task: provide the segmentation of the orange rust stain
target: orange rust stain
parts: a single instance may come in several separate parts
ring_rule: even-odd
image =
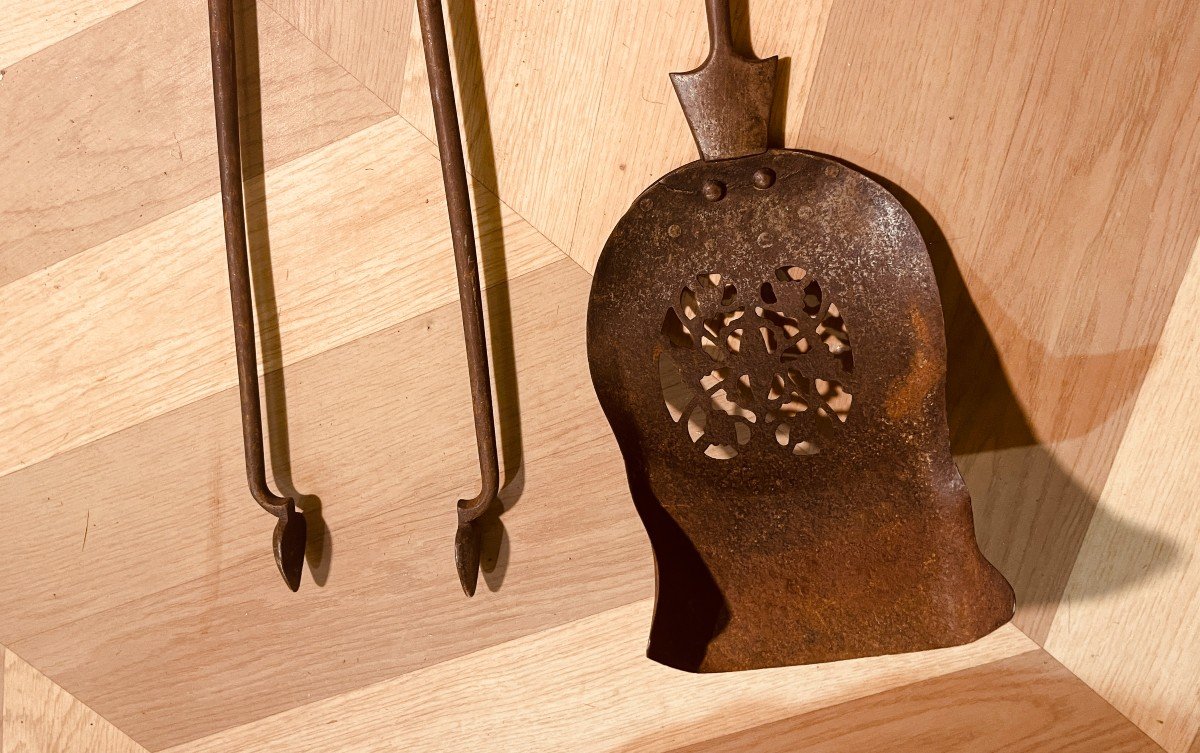
[[[925,397],[935,386],[941,375],[929,355],[934,346],[931,340],[928,325],[917,308],[913,307],[909,312],[911,327],[916,342],[914,352],[906,373],[893,382],[888,392],[886,403],[887,413],[891,419],[898,420],[912,414],[919,412]]]

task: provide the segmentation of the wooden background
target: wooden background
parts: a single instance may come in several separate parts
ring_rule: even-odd
[[[476,474],[452,259],[414,6],[409,0],[265,0],[241,3],[241,53],[248,206],[274,483],[302,499],[312,534],[301,592],[286,592],[269,558],[270,523],[245,492],[217,184],[206,15],[202,0],[0,0],[0,522],[6,552],[0,563],[2,751],[495,750],[1135,750],[1200,751],[1200,380],[1195,377],[1200,346],[1200,6],[1192,0],[754,0],[734,4],[741,41],[786,59],[772,135],[776,143],[837,155],[886,181],[918,221],[936,263],[948,327],[953,447],[973,497],[982,548],[1017,587],[1015,622],[974,645],[939,652],[722,676],[686,676],[643,659],[654,567],[587,375],[583,330],[590,273],[608,231],[642,188],[695,153],[665,73],[697,65],[707,46],[701,0],[448,0],[485,273],[506,482],[505,512],[491,528],[481,594],[463,599],[451,564],[452,500],[475,493]]]

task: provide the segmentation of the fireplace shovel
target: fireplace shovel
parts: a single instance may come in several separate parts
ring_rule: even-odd
[[[1010,585],[979,551],[974,534],[970,497],[950,453],[944,395],[946,360],[942,313],[928,251],[912,219],[894,196],[858,170],[816,154],[766,147],[777,60],[752,60],[733,50],[727,0],[706,0],[712,52],[699,69],[671,76],[702,159],[674,170],[645,190],[614,229],[597,264],[588,314],[587,341],[593,383],[623,454],[633,499],[652,541],[659,588],[647,655],[671,667],[712,673],[932,649],[974,641],[1010,619],[1014,602]]]

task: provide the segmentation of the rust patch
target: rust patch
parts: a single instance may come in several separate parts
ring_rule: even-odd
[[[914,342],[914,350],[905,373],[894,382],[889,389],[886,405],[889,418],[899,420],[919,413],[926,398],[944,374],[944,367],[940,370],[937,364],[930,358],[929,353],[934,347],[927,322],[918,309],[914,307],[909,312],[909,319]]]

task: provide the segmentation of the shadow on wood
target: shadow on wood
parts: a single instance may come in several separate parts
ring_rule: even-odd
[[[1039,437],[1025,414],[1007,376],[1000,355],[957,265],[950,243],[929,211],[913,196],[890,180],[834,156],[830,157],[871,177],[894,194],[916,222],[929,250],[939,288],[947,340],[947,406],[952,450],[974,499],[976,533],[985,555],[1002,571],[1016,590],[1019,609],[1014,621],[1033,637],[1044,636],[1055,611],[1033,610],[1025,617],[1022,608],[1059,604],[1088,527],[1095,516],[1110,516],[1094,495],[1061,466],[1047,444],[1067,436]],[[1126,589],[1171,568],[1181,557],[1173,544],[1154,532],[1118,520],[1122,541],[1142,541],[1160,554],[1150,569],[1127,570],[1116,567],[1094,596]],[[1043,479],[1041,487],[1056,499],[991,499],[987,488],[973,478],[970,456],[1012,451],[1021,461],[1009,464],[1011,479],[991,468],[993,486],[998,475],[1002,487],[1020,490],[1031,469]],[[1041,352],[1045,368],[1065,373],[1070,369],[1105,370],[1106,364],[1134,358],[1149,361],[1153,348],[1088,357],[1055,358],[1038,343],[1027,341],[1018,347]],[[1017,515],[1012,503],[1038,505],[1037,525],[1042,531],[1067,532],[1063,537],[1033,536],[1013,524],[1031,517]],[[1114,410],[1137,397],[1134,390],[1113,405]],[[1109,418],[1099,414],[1082,434]]]

